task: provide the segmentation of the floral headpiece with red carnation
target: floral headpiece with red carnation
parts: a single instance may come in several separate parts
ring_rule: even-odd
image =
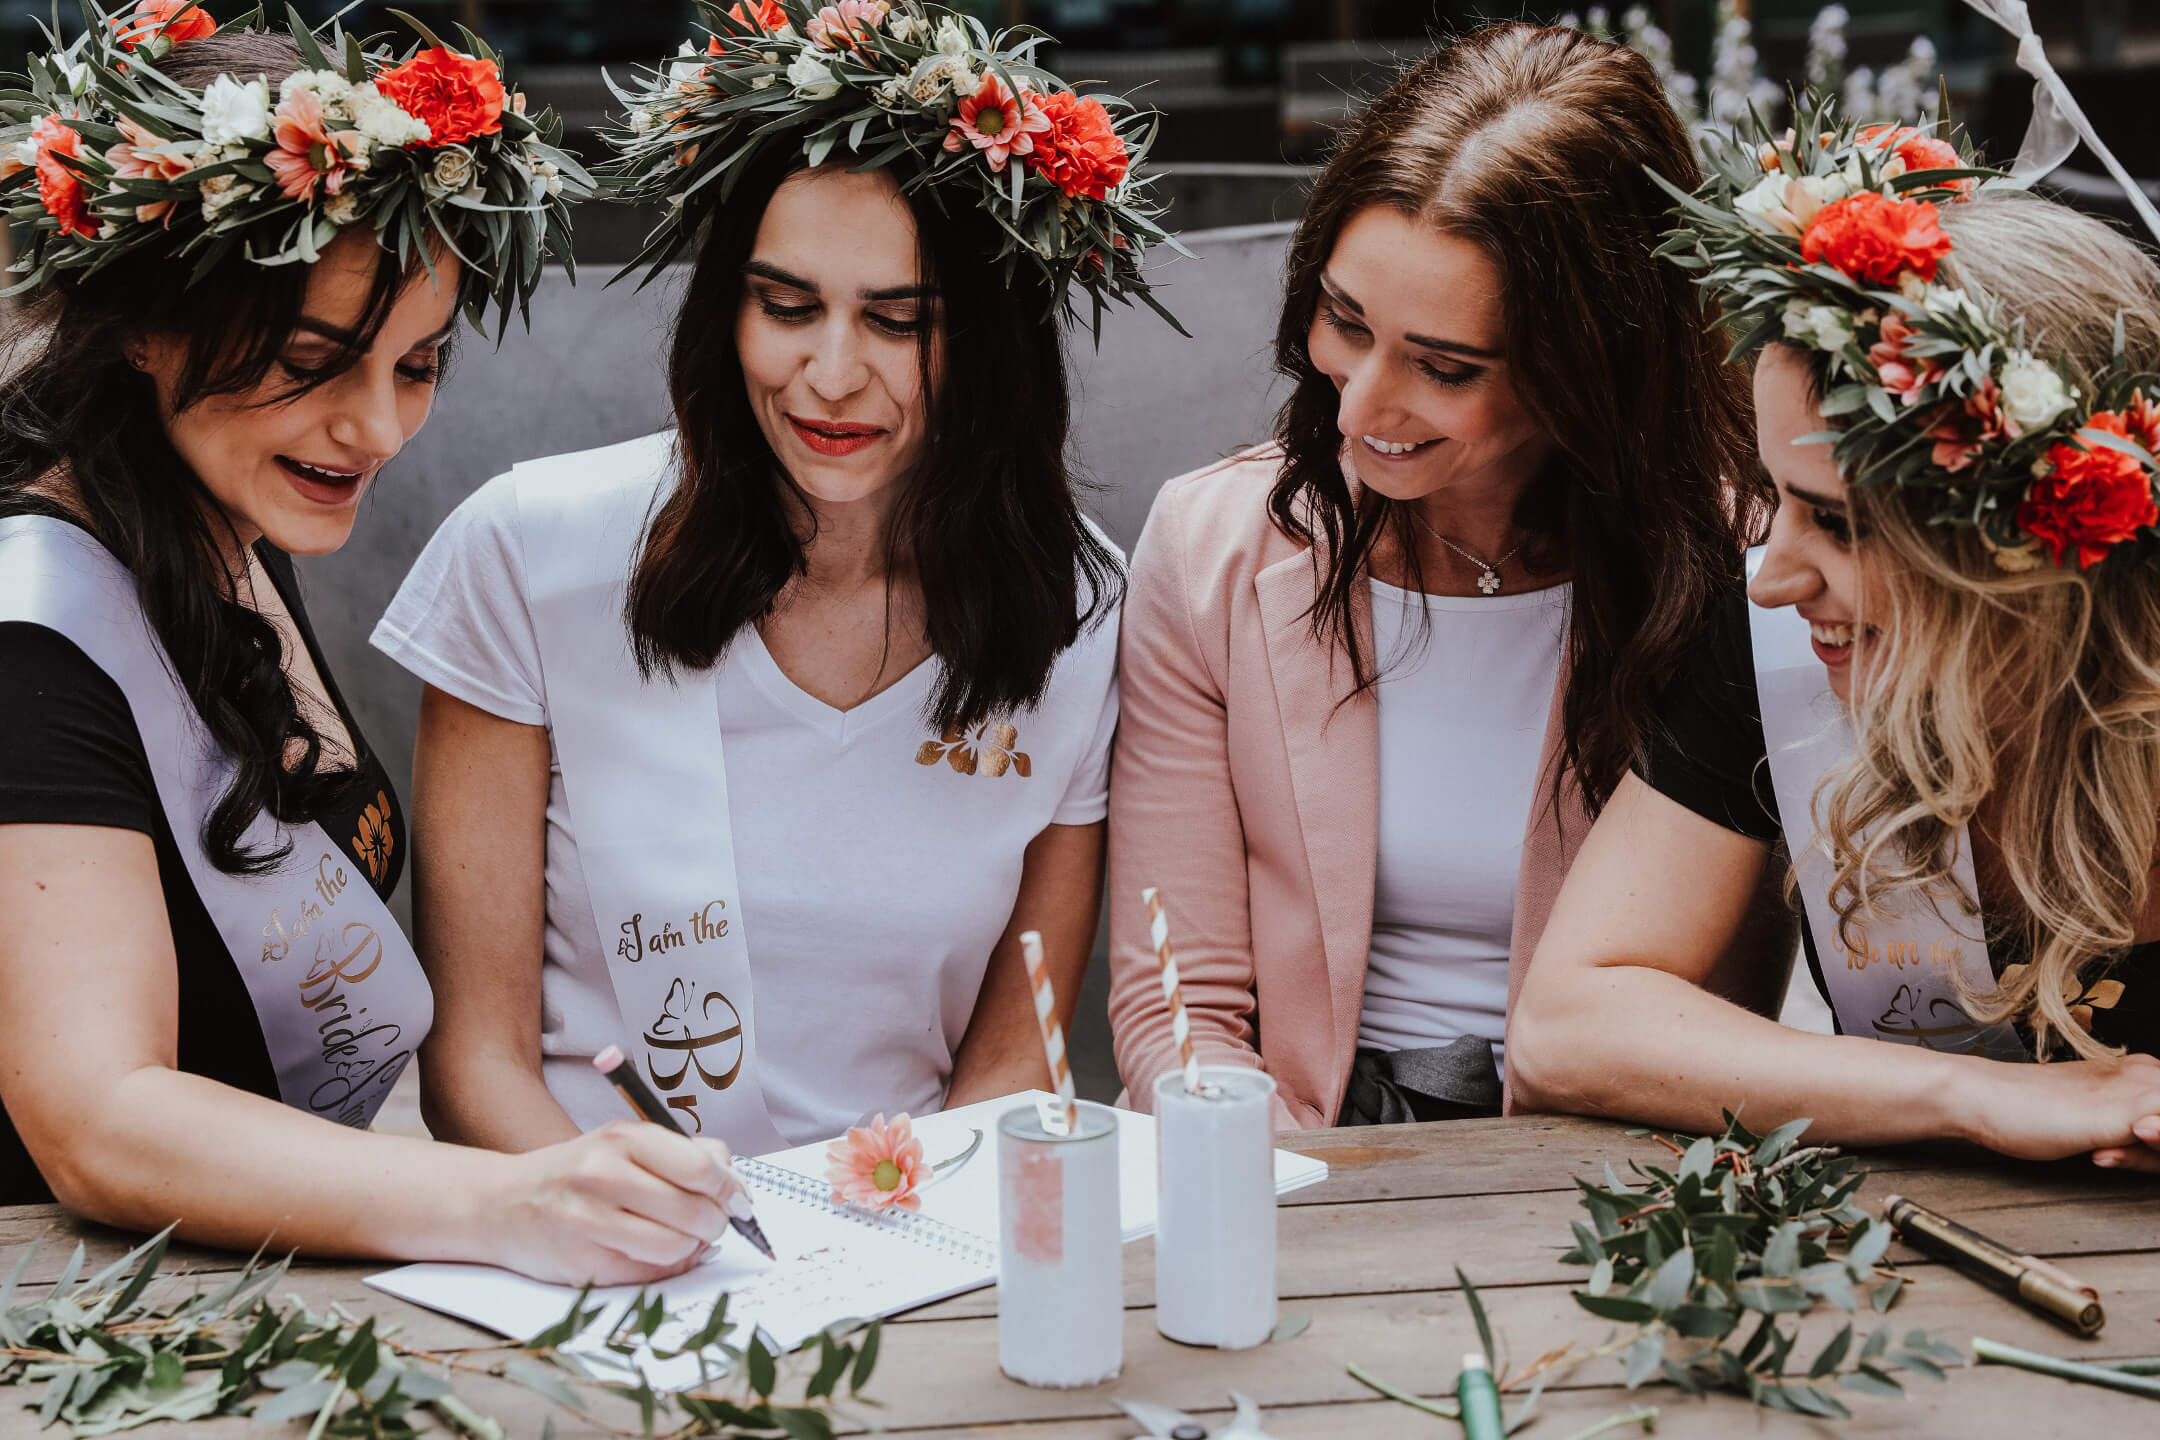
[[[149,247],[191,263],[190,280],[235,255],[261,265],[311,262],[348,227],[369,226],[385,249],[428,262],[445,245],[459,258],[462,306],[484,330],[487,305],[525,310],[547,256],[569,262],[568,200],[591,194],[592,180],[558,145],[562,126],[552,113],[527,114],[523,94],[506,89],[494,53],[461,26],[463,49],[450,47],[406,16],[421,40],[400,57],[332,26],[321,36],[289,9],[290,32],[304,63],[273,92],[264,76],[220,75],[196,91],[158,69],[172,52],[216,34],[257,28],[259,11],[220,25],[193,0],[143,0],[123,15],[82,0],[83,34],[30,60],[27,75],[0,78],[0,190],[18,256],[10,295],[96,270]]]
[[[1677,224],[1658,253],[1691,270],[1724,304],[1723,322],[1739,331],[1735,359],[1775,340],[1815,353],[1825,379],[1820,410],[1834,429],[1823,436],[1848,484],[1895,486],[1934,524],[1975,528],[2001,568],[2020,572],[2047,563],[2091,567],[2119,550],[2148,553],[2159,538],[2160,375],[2133,372],[2119,354],[2086,395],[2062,364],[2035,353],[1997,305],[1938,279],[1954,245],[1939,225],[1939,206],[1962,204],[1980,182],[2000,176],[1949,141],[1913,127],[1839,124],[1827,99],[1802,103],[1795,131],[1773,139],[1759,121],[1730,140],[1709,140],[1708,177],[1692,195],[1653,175],[1676,200]]]
[[[648,279],[688,244],[709,204],[724,203],[754,152],[784,146],[814,166],[839,153],[861,170],[906,162],[905,190],[934,185],[993,216],[1005,237],[999,255],[1008,275],[1025,259],[1049,275],[1058,304],[1070,308],[1074,284],[1090,293],[1097,325],[1107,301],[1142,301],[1177,325],[1150,293],[1142,258],[1158,242],[1182,249],[1156,221],[1166,207],[1148,192],[1153,177],[1139,172],[1154,131],[1153,118],[1117,96],[1082,96],[1032,60],[1048,36],[1025,26],[991,36],[978,21],[918,0],[840,0],[820,7],[805,0],[743,0],[729,8],[698,0],[706,34],[631,88],[614,87],[628,117],[601,133],[617,155],[598,170],[618,200],[668,209],[627,272],[644,268]]]

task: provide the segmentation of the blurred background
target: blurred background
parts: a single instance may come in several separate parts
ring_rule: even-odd
[[[2030,113],[2031,81],[2014,67],[2009,39],[1958,0],[1666,0],[1615,8],[1469,0],[945,0],[994,25],[1030,22],[1060,37],[1045,61],[1068,82],[1098,81],[1162,112],[1156,158],[1190,259],[1159,249],[1149,263],[1158,293],[1192,334],[1185,340],[1146,312],[1114,311],[1096,336],[1076,329],[1069,350],[1075,404],[1070,457],[1095,517],[1129,551],[1161,481],[1267,437],[1279,393],[1270,348],[1284,250],[1314,170],[1337,127],[1443,36],[1503,18],[1574,24],[1633,44],[1657,64],[1675,106],[1696,129],[1730,122],[1751,103],[1776,113],[1793,86],[1832,86],[1854,113],[1908,121],[1942,106],[1998,161],[2014,156]],[[580,281],[547,275],[528,331],[513,327],[498,345],[468,334],[429,424],[370,490],[352,541],[338,554],[300,562],[317,633],[365,734],[394,777],[409,777],[419,684],[367,645],[367,634],[440,520],[480,483],[523,459],[602,446],[665,427],[669,416],[661,365],[680,295],[679,271],[641,289],[604,282],[636,249],[650,217],[589,203],[575,215]],[[569,147],[598,160],[593,131],[611,106],[603,74],[661,62],[691,30],[689,0],[405,0],[403,7],[440,30],[463,22],[503,51],[512,80],[565,117]],[[2033,6],[2049,54],[2110,149],[2160,197],[2160,0],[2046,0]],[[1099,939],[1069,1047],[1082,1095],[1108,1100],[1118,1089],[1104,1010],[1106,963]],[[2047,181],[2057,197],[2130,226],[2130,207],[2082,149]],[[50,0],[0,0],[0,66],[19,68]],[[1787,1004],[1786,1023],[1827,1030],[1828,1016],[1804,981]],[[414,1071],[379,1126],[419,1131]],[[345,19],[360,34],[397,29],[378,4],[360,4]],[[327,0],[299,0],[311,23],[339,9]],[[200,0],[221,20],[243,0]],[[409,886],[392,903],[406,920]]]

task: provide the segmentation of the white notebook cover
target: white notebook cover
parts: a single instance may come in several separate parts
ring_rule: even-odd
[[[920,1222],[902,1213],[885,1222],[827,1202],[825,1142],[769,1154],[742,1166],[763,1228],[780,1259],[768,1262],[732,1233],[711,1260],[653,1288],[685,1326],[700,1323],[719,1294],[727,1292],[736,1345],[757,1325],[786,1350],[837,1321],[891,1315],[995,1282],[998,1244],[997,1121],[1001,1114],[1047,1096],[1029,1092],[919,1118],[913,1123],[929,1163],[966,1151],[976,1129],[983,1140],[971,1159],[921,1190]],[[424,1263],[367,1277],[377,1289],[518,1340],[527,1340],[563,1318],[578,1292],[483,1265]],[[1123,1236],[1128,1242],[1152,1233],[1156,1223],[1156,1128],[1152,1116],[1117,1110]],[[1319,1183],[1329,1172],[1323,1161],[1277,1149],[1274,1156],[1277,1194]],[[644,1364],[655,1384],[681,1387],[699,1379],[694,1357]],[[637,1286],[595,1290],[591,1301],[610,1305],[609,1322],[637,1293]],[[605,1329],[597,1324],[579,1349],[596,1348]],[[815,1183],[760,1173],[768,1165]]]

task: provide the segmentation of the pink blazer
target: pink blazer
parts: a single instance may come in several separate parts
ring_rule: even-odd
[[[1153,1078],[1179,1063],[1139,890],[1159,886],[1169,913],[1195,1047],[1203,1062],[1262,1066],[1277,1080],[1281,1126],[1333,1125],[1354,1058],[1371,930],[1377,839],[1377,707],[1371,692],[1353,699],[1348,658],[1315,642],[1307,613],[1317,594],[1311,552],[1279,531],[1265,509],[1280,457],[1270,446],[1169,481],[1158,496],[1132,562],[1120,650],[1121,716],[1113,764],[1109,840],[1112,987],[1109,1007],[1119,1067],[1136,1106],[1150,1108]],[[1557,806],[1539,805],[1526,832],[1510,958],[1510,1003],[1588,820],[1571,785]],[[1370,644],[1369,594],[1358,591],[1354,621]],[[1548,726],[1545,766],[1553,765],[1557,731]]]
[[[1311,553],[1278,530],[1265,508],[1280,452],[1266,446],[1166,482],[1131,561],[1120,650],[1120,721],[1113,762],[1109,832],[1111,994],[1108,1005],[1119,1068],[1133,1106],[1151,1109],[1153,1080],[1179,1062],[1139,892],[1159,886],[1168,911],[1195,1048],[1203,1062],[1261,1066],[1277,1080],[1279,1128],[1333,1125],[1355,1054],[1371,928],[1377,852],[1377,705],[1370,691],[1354,700],[1348,659],[1315,641],[1307,613],[1317,593]],[[1509,958],[1510,1008],[1589,820],[1571,778],[1551,802],[1562,706],[1554,704],[1546,733],[1539,795],[1525,832]],[[1354,620],[1370,646],[1369,591],[1358,590]]]

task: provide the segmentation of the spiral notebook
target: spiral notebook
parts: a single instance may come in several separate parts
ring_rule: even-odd
[[[786,1350],[840,1320],[887,1316],[995,1282],[998,1264],[996,1125],[998,1115],[1039,1097],[1033,1091],[921,1118],[914,1126],[930,1163],[963,1154],[980,1131],[980,1147],[921,1192],[922,1210],[875,1215],[831,1202],[822,1143],[736,1162],[778,1260],[768,1261],[732,1233],[707,1263],[654,1287],[671,1318],[654,1342],[668,1350],[696,1331],[724,1292],[739,1344],[753,1324]],[[432,1263],[407,1266],[367,1278],[377,1289],[521,1341],[561,1321],[579,1292],[488,1266]],[[1154,1120],[1134,1112],[1118,1111],[1123,1230],[1127,1241],[1153,1233],[1156,1212]],[[1323,1180],[1328,1172],[1324,1162],[1280,1150],[1275,1153],[1277,1194]],[[682,1386],[699,1379],[695,1356],[660,1362],[647,1356],[640,1365],[655,1385]],[[595,1290],[589,1302],[608,1306],[603,1321],[612,1322],[638,1293],[637,1286]],[[611,1324],[596,1324],[574,1348],[597,1349]]]

